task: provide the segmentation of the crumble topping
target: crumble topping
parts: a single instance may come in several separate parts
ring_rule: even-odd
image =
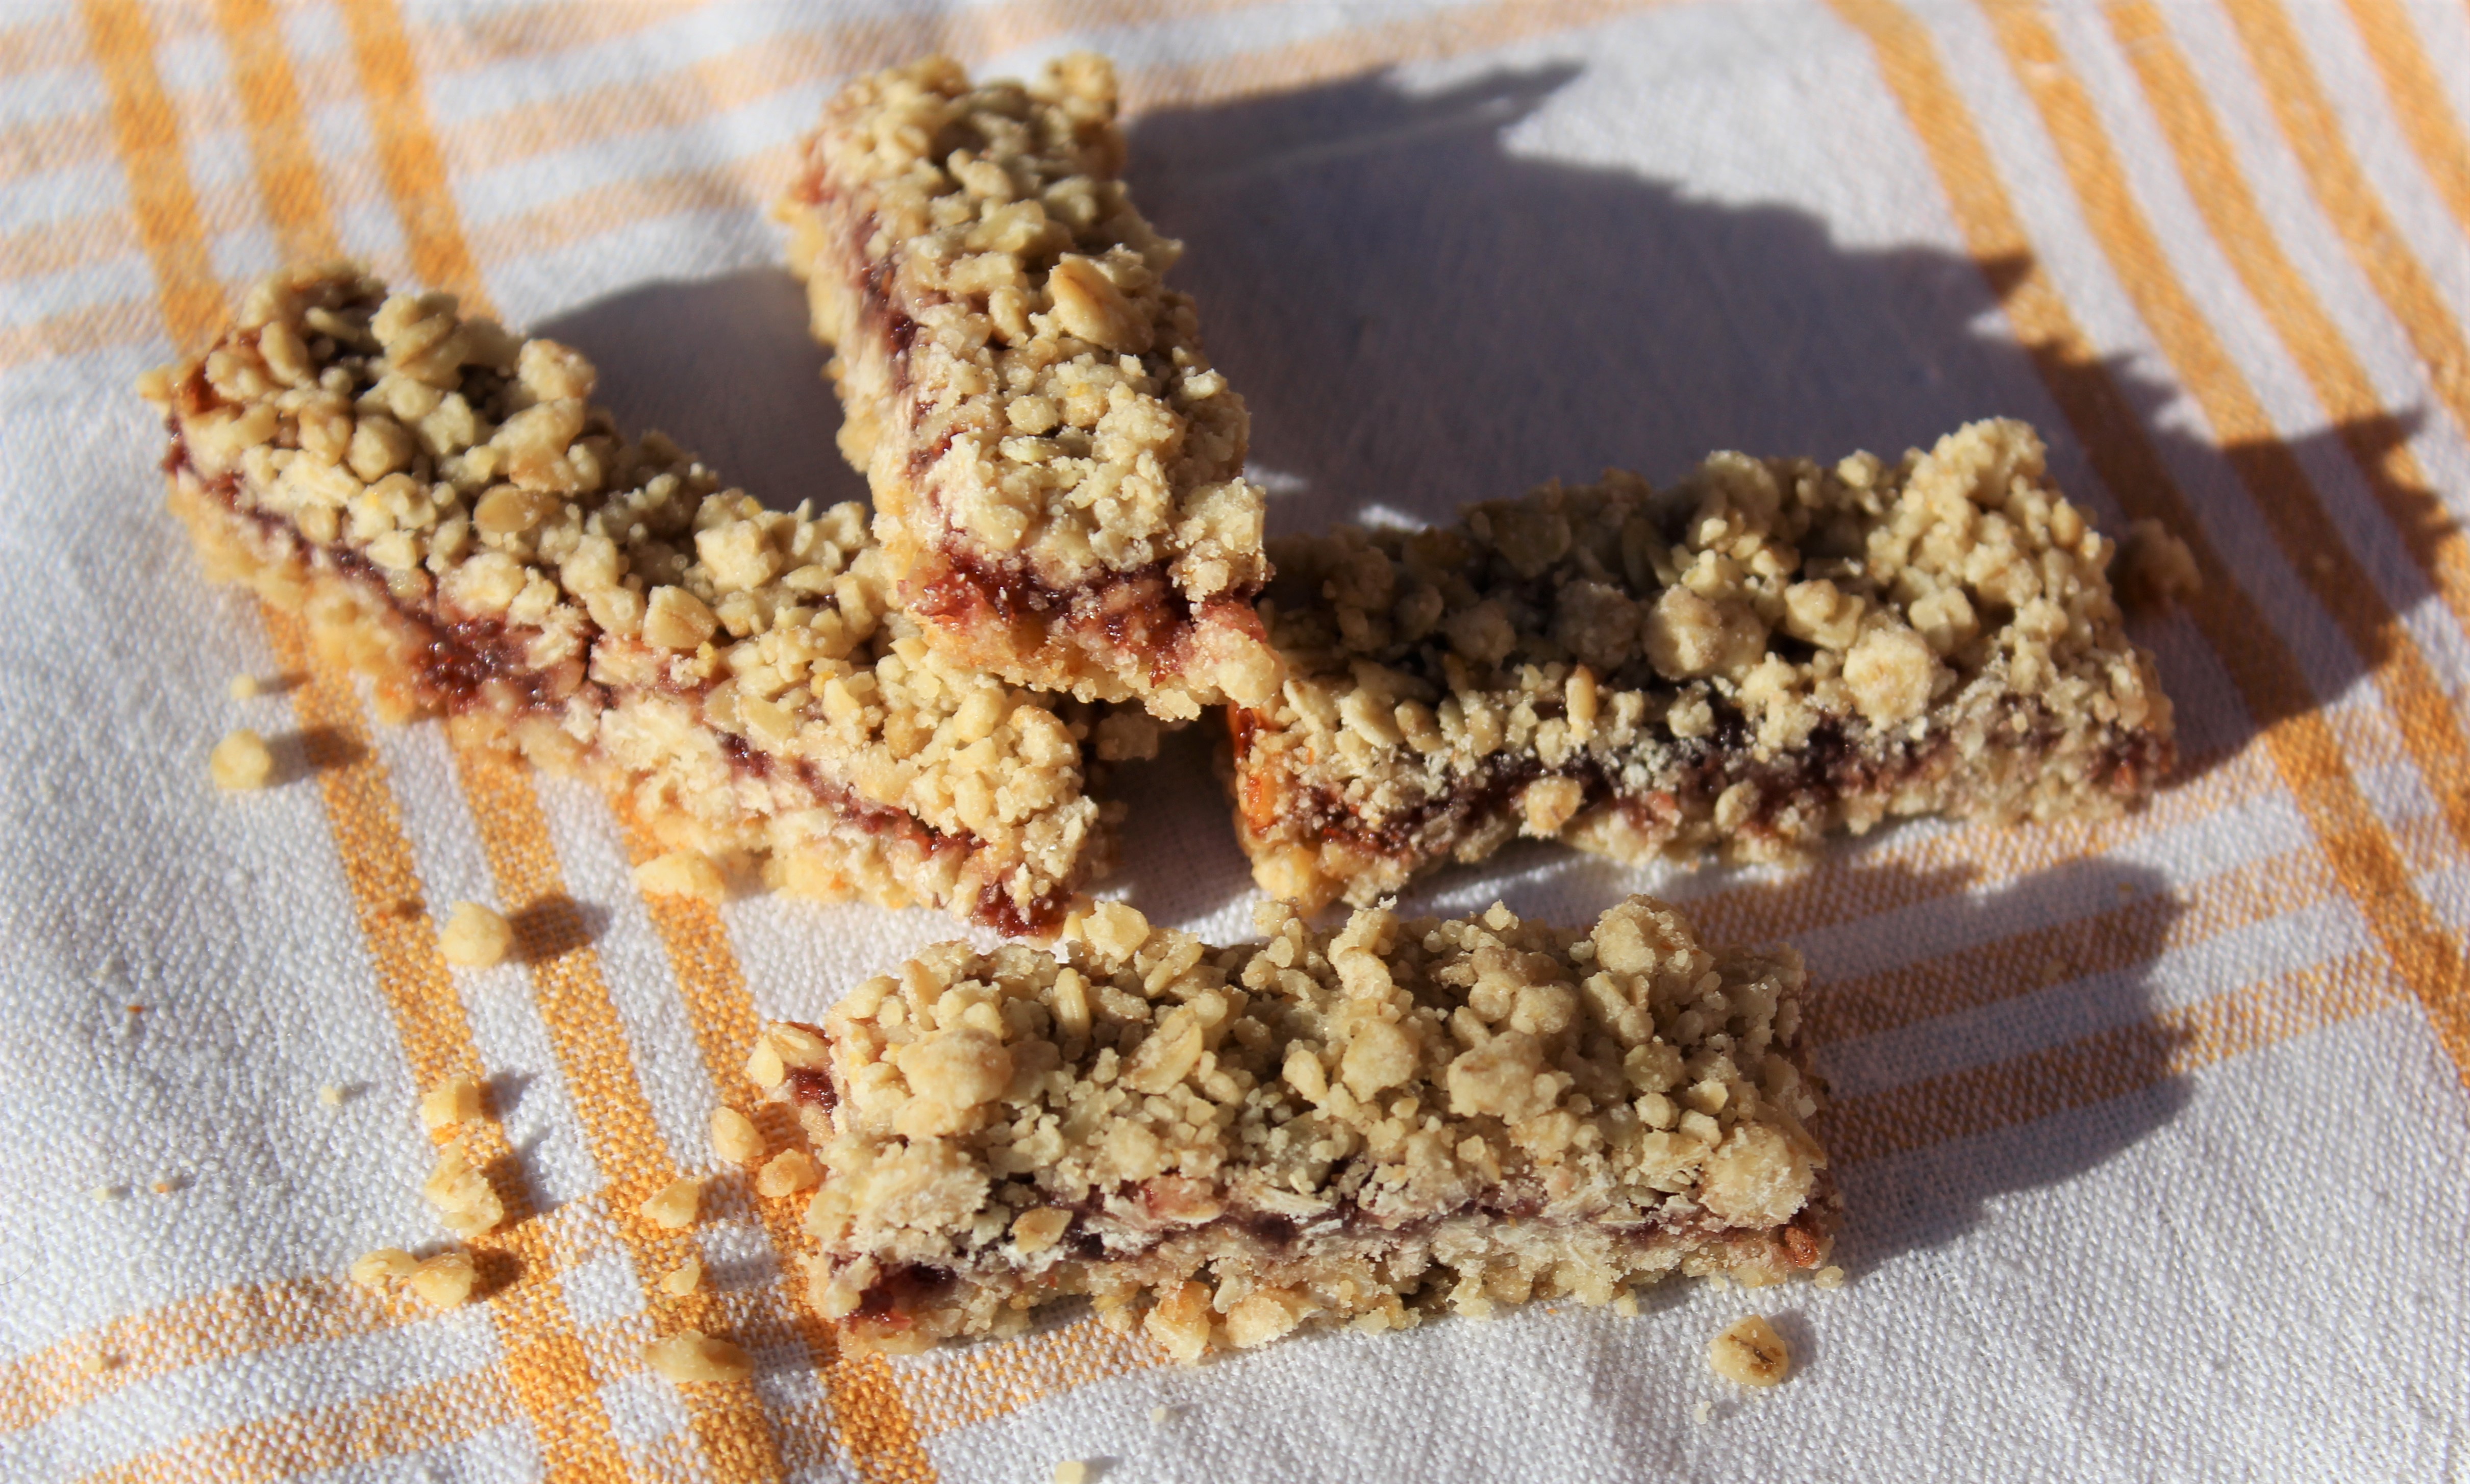
[[[667,848],[689,855],[659,887],[711,894],[715,860],[760,860],[770,884],[814,896],[942,904],[1009,932],[1049,932],[1107,850],[1105,812],[1091,796],[1094,715],[944,661],[894,599],[887,559],[856,504],[772,513],[655,431],[629,441],[592,401],[595,369],[572,349],[460,315],[451,295],[393,292],[350,264],[278,272],[248,291],[235,326],[204,357],[140,379],[172,431],[173,500],[215,568],[309,618],[326,647],[378,677],[386,715],[439,708],[554,767],[584,769],[622,794]],[[216,753],[218,780],[264,779],[265,751],[239,732]]]
[[[1819,1105],[1799,1036],[1804,971],[1793,951],[1707,950],[1671,907],[1636,896],[1582,930],[1525,922],[1499,905],[1475,919],[1440,921],[1365,909],[1330,936],[1275,903],[1261,910],[1265,942],[1219,949],[1108,902],[1071,919],[1060,957],[1020,945],[984,953],[951,942],[851,991],[820,1027],[769,1028],[749,1071],[797,1106],[827,1173],[805,1215],[814,1302],[859,1342],[903,1350],[955,1335],[1013,1333],[1037,1304],[1086,1292],[1110,1323],[1140,1326],[1178,1358],[1264,1343],[1311,1323],[1404,1328],[1431,1310],[1470,1313],[1560,1293],[1607,1304],[1630,1282],[1677,1270],[1770,1282],[1824,1262],[1833,1204],[1825,1156],[1804,1125]]]
[[[1835,826],[1862,833],[1885,818],[1929,812],[2036,820],[2110,812],[2146,795],[2173,761],[2171,711],[2149,656],[2128,641],[2107,575],[2111,545],[2046,480],[2041,441],[2021,422],[1977,422],[1894,464],[1859,452],[1833,465],[1720,453],[1664,492],[1630,474],[1469,508],[1460,525],[1422,532],[1343,529],[1279,545],[1280,577],[1260,605],[1289,675],[1274,703],[1231,710],[1239,828],[1263,890],[1298,905],[1378,900],[1430,864],[1480,859],[1514,836],[1556,838],[1625,860],[1714,847],[1733,860],[1791,859]]]
[[[699,1290],[703,1284],[705,1268],[701,1259],[691,1257],[663,1277],[659,1286],[662,1292],[669,1297],[685,1297]]]
[[[841,448],[871,477],[879,534],[933,647],[1017,683],[1094,700],[1140,700],[1158,716],[1182,720],[1223,699],[1256,705],[1273,695],[1278,673],[1250,604],[1270,571],[1262,555],[1263,495],[1241,475],[1248,429],[1247,408],[1201,351],[1193,301],[1163,282],[1182,244],[1158,236],[1128,199],[1112,65],[1085,52],[1058,59],[1037,81],[971,84],[959,63],[938,57],[857,80],[831,102],[804,151],[804,169],[776,210],[791,227],[790,267],[808,281],[815,333],[838,350],[830,370],[847,406]]]
[[[1789,1347],[1764,1317],[1753,1315],[1742,1318],[1723,1331],[1711,1343],[1708,1355],[1709,1366],[1720,1375],[1742,1385],[1764,1388],[1779,1384],[1789,1373],[1791,1358]]]

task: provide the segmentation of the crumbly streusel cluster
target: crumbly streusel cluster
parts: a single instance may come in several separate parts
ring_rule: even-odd
[[[1219,949],[1106,903],[1067,923],[1064,953],[945,944],[848,994],[816,1029],[773,1027],[750,1070],[798,1101],[828,1175],[807,1212],[817,1305],[871,1343],[898,1347],[1017,1328],[1034,1305],[1080,1292],[1127,1326],[1149,1294],[1148,1332],[1186,1359],[1212,1344],[1255,1345],[1310,1321],[1401,1327],[1434,1306],[1469,1311],[1564,1292],[1605,1303],[1626,1283],[1677,1269],[1767,1281],[1820,1264],[1827,1246],[1826,1158],[1802,1125],[1818,1107],[1798,1039],[1803,969],[1792,951],[1707,950],[1671,907],[1635,896],[1583,930],[1524,922],[1503,908],[1447,922],[1362,910],[1335,936],[1272,904],[1261,914],[1267,942]]]
[[[506,729],[534,758],[592,770],[626,791],[639,814],[673,846],[763,858],[775,881],[816,895],[935,901],[1016,930],[1048,930],[1105,848],[1101,805],[1087,794],[1084,753],[1122,755],[1147,751],[1153,725],[1138,715],[1101,721],[940,660],[894,606],[885,560],[856,504],[778,514],[733,489],[657,431],[630,442],[591,400],[595,371],[576,351],[460,315],[451,295],[395,293],[349,264],[277,273],[248,293],[233,329],[200,359],[150,375],[140,389],[166,411],[175,439],[174,501],[220,566],[284,606],[307,611],[332,644],[388,683],[398,711],[430,707]]]
[[[1280,576],[1262,607],[1290,676],[1279,701],[1235,714],[1239,825],[1263,888],[1293,903],[1377,900],[1429,863],[1480,858],[1516,834],[1555,838],[1624,858],[1714,846],[1736,860],[1795,855],[1827,829],[1922,812],[2036,818],[2109,810],[2147,792],[2172,759],[2170,708],[2149,658],[2127,639],[2106,573],[2112,546],[2045,478],[2041,442],[2023,423],[1976,422],[1893,465],[1862,452],[1831,466],[1718,453],[1680,485],[1659,493],[1633,475],[1471,507],[1462,525],[1422,532],[1342,528],[1278,546]]]
[[[1163,282],[1181,246],[1153,233],[1116,177],[1125,158],[1110,64],[1082,53],[1052,64],[1039,81],[970,83],[960,65],[941,57],[859,79],[831,103],[780,213],[792,228],[791,266],[809,280],[816,332],[839,350],[832,368],[847,409],[842,447],[872,477],[880,532],[937,647],[1018,682],[1095,699],[1141,699],[1159,715],[1183,718],[1219,700],[1263,701],[1275,689],[1276,670],[1249,605],[1265,580],[1262,494],[1241,476],[1248,426],[1244,404],[1202,354],[1192,301]]]

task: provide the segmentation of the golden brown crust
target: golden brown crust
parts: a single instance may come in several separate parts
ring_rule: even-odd
[[[1106,59],[1084,54],[1060,59],[1033,85],[1002,81],[972,87],[957,62],[936,58],[858,80],[830,104],[778,214],[791,226],[790,267],[808,281],[816,334],[838,349],[831,370],[846,408],[842,448],[871,477],[878,525],[905,598],[933,646],[961,664],[1086,700],[1139,700],[1161,718],[1192,718],[1203,705],[1268,698],[1276,670],[1250,603],[1270,573],[1262,553],[1262,495],[1241,476],[1248,424],[1243,404],[1202,354],[1192,301],[1163,285],[1181,245],[1158,237],[1131,206],[1117,175],[1123,161],[1112,73]]]
[[[1276,703],[1232,710],[1238,826],[1263,890],[1297,905],[1378,901],[1431,865],[1479,859],[1518,834],[1556,839],[1626,860],[1715,849],[1731,860],[1791,859],[1827,832],[1921,813],[1998,819],[2100,816],[2145,797],[2173,762],[2171,711],[2149,656],[2129,642],[2106,576],[2111,546],[2045,479],[2040,440],[2020,422],[1972,424],[1894,466],[1859,453],[1833,466],[1719,453],[1678,487],[1658,493],[1633,475],[1471,508],[1462,525],[1427,532],[1340,530],[1278,545],[1281,577],[1261,605],[1289,674]]]
[[[932,653],[893,603],[884,557],[855,506],[771,513],[656,432],[629,442],[590,400],[595,371],[574,351],[459,315],[450,295],[393,293],[353,265],[277,273],[249,293],[236,326],[202,358],[151,375],[140,388],[163,409],[172,434],[172,500],[215,571],[308,618],[321,643],[378,679],[390,714],[439,709],[483,736],[509,737],[538,762],[586,772],[615,791],[669,848],[759,863],[771,882],[816,896],[930,902],[1013,932],[1049,933],[1109,848],[1105,812],[1090,793],[1095,715],[953,667]]]
[[[1219,949],[1105,903],[1067,925],[1065,955],[946,944],[846,996],[822,1027],[772,1027],[749,1071],[795,1102],[828,1173],[807,1212],[815,1302],[855,1341],[894,1349],[1020,1328],[1035,1305],[1085,1292],[1113,1322],[1139,1323],[1180,1357],[1264,1342],[1307,1323],[1402,1328],[1433,1309],[1470,1312],[1562,1292],[1609,1303],[1626,1284],[1677,1271],[1769,1282],[1824,1263],[1834,1209],[1823,1154],[1803,1125],[1819,1107],[1800,1034],[1803,966],[1792,951],[1707,950],[1671,908],[1642,896],[1608,911],[1590,932],[1522,922],[1500,906],[1472,920],[1409,920],[1367,909],[1332,936],[1273,904],[1262,913],[1267,942]]]

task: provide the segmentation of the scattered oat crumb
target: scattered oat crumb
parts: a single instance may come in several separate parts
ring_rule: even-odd
[[[461,1147],[449,1146],[440,1149],[438,1160],[422,1192],[438,1214],[442,1224],[456,1236],[469,1240],[498,1227],[506,1216],[501,1199],[481,1171]]]
[[[635,876],[639,889],[648,893],[692,896],[716,904],[726,897],[725,882],[717,867],[708,857],[696,852],[681,850],[662,855],[636,868]]]
[[[87,1376],[100,1376],[114,1368],[117,1363],[117,1358],[101,1351],[92,1351],[82,1356],[80,1362],[81,1368]]]
[[[340,1084],[327,1083],[319,1086],[316,1096],[320,1103],[329,1107],[338,1107],[345,1101],[348,1096],[347,1090]]]
[[[2201,593],[2203,583],[2190,547],[2157,520],[2144,519],[2130,523],[2119,545],[2117,592],[2130,608],[2161,606]]]
[[[1150,1421],[1155,1425],[1163,1425],[1173,1420],[1174,1413],[1166,1405],[1154,1405],[1150,1412]]]
[[[783,1150],[764,1165],[758,1172],[755,1183],[758,1194],[776,1198],[812,1188],[821,1182],[822,1171],[813,1159],[803,1150],[790,1148]]]
[[[662,1279],[660,1286],[663,1292],[674,1297],[683,1297],[697,1291],[703,1283],[704,1265],[700,1258],[689,1258]]]
[[[229,697],[235,701],[245,701],[255,699],[263,692],[264,686],[255,676],[244,674],[232,678],[227,686]]]
[[[424,1128],[432,1131],[477,1121],[481,1117],[482,1103],[479,1086],[473,1078],[457,1075],[425,1093],[418,1105]]]
[[[1054,1467],[1052,1476],[1055,1484],[1085,1484],[1090,1474],[1086,1463],[1080,1460],[1067,1460],[1057,1463]]]
[[[1714,1291],[1727,1291],[1733,1285],[1726,1274],[1718,1272],[1711,1275],[1705,1281],[1707,1286]]]
[[[132,1016],[141,1015],[147,1012],[148,1007],[141,1004],[128,1004],[124,1007],[125,1012]]]
[[[710,1124],[714,1151],[723,1159],[737,1164],[750,1163],[761,1157],[765,1147],[761,1136],[751,1117],[735,1108],[722,1106],[714,1109]]]
[[[485,905],[460,901],[454,906],[438,939],[441,953],[451,963],[472,967],[488,967],[502,962],[513,943],[513,927],[503,916]]]
[[[1696,1403],[1692,1410],[1692,1421],[1702,1426],[1709,1424],[1713,1418],[1713,1405],[1711,1402],[1703,1400]]]
[[[642,1356],[652,1370],[675,1383],[698,1383],[735,1380],[750,1376],[753,1367],[750,1356],[737,1344],[690,1330],[645,1346]]]
[[[273,770],[272,755],[264,739],[256,730],[243,728],[230,731],[213,749],[209,758],[209,772],[214,782],[224,791],[245,791],[262,788],[270,780]]]
[[[159,1178],[151,1183],[150,1190],[158,1194],[168,1194],[176,1193],[186,1185],[185,1177],[175,1176]]]
[[[1762,1316],[1752,1315],[1740,1319],[1718,1334],[1711,1343],[1707,1358],[1712,1369],[1742,1385],[1768,1388],[1782,1381],[1790,1371],[1790,1348]]]
[[[408,1276],[408,1285],[415,1295],[432,1307],[443,1310],[458,1307],[469,1300],[477,1281],[477,1271],[469,1253],[448,1250],[419,1262]]]
[[[1612,1306],[1616,1314],[1625,1318],[1635,1318],[1641,1313],[1641,1307],[1635,1293],[1625,1290],[1620,1293]]]
[[[1843,1287],[1847,1280],[1844,1269],[1838,1265],[1829,1265],[1818,1270],[1812,1277],[1813,1286],[1824,1290],[1833,1290]]]
[[[354,1261],[347,1271],[350,1282],[366,1289],[383,1290],[393,1283],[410,1276],[419,1265],[418,1261],[406,1251],[395,1248],[379,1248]]]
[[[692,1177],[681,1177],[639,1206],[639,1213],[657,1225],[670,1230],[682,1230],[693,1224],[698,1212],[702,1181]]]
[[[128,1193],[127,1186],[115,1183],[108,1183],[93,1187],[90,1193],[93,1199],[99,1202],[111,1202],[123,1199]]]

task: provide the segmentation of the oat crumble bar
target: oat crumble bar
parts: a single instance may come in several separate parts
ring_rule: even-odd
[[[1230,710],[1238,829],[1262,889],[1297,906],[1375,902],[1439,862],[1480,860],[1517,835],[1557,839],[1628,862],[1713,848],[1735,862],[1794,859],[1827,831],[1924,813],[2003,820],[2105,816],[2147,796],[2175,761],[2171,710],[2150,656],[2129,641],[2106,574],[2112,546],[2045,478],[2042,442],[2024,423],[1974,423],[1893,465],[1860,452],[1833,465],[1717,453],[1679,485],[1659,493],[1632,474],[1469,508],[1460,525],[1422,532],[1343,529],[1277,545],[1280,577],[1260,605],[1289,675],[1276,702]]]
[[[1263,496],[1241,476],[1249,425],[1244,404],[1202,354],[1193,302],[1163,283],[1182,245],[1157,236],[1126,197],[1114,75],[1106,58],[1083,53],[1053,62],[1038,81],[971,84],[960,64],[939,57],[859,79],[830,103],[776,213],[790,228],[789,266],[808,283],[815,334],[837,350],[830,370],[846,408],[842,449],[871,478],[877,523],[908,607],[938,652],[1019,684],[1093,700],[1138,700],[1160,718],[1186,719],[1221,700],[1258,705],[1274,694],[1278,672],[1251,603],[1270,573],[1262,553]]]
[[[1022,1329],[1036,1305],[1086,1293],[1108,1323],[1143,1329],[1178,1358],[1266,1342],[1310,1323],[1393,1330],[1442,1310],[1486,1315],[1497,1306],[1571,1293],[1593,1305],[1672,1271],[1770,1283],[1825,1262],[1838,1198],[1806,1122],[1819,1107],[1801,1032],[1804,968],[1792,950],[1707,950],[1670,906],[1635,896],[1583,930],[1523,922],[1500,905],[1471,920],[1408,920],[1375,908],[1330,936],[1276,903],[1261,908],[1266,942],[1220,949],[1106,903],[1067,924],[1061,957],[1018,944],[984,954],[952,942],[851,991],[820,1027],[772,1026],[749,1071],[793,1103],[828,1175],[806,1211],[811,1297],[851,1342],[893,1351]]]
[[[276,607],[304,614],[322,647],[377,678],[382,713],[398,720],[427,709],[619,793],[666,848],[760,864],[770,883],[810,895],[937,904],[1011,933],[1050,933],[1110,848],[1107,813],[1091,794],[1101,755],[1137,755],[1153,743],[1154,724],[1136,712],[1111,718],[957,668],[934,654],[893,601],[883,554],[857,505],[769,512],[655,431],[630,442],[590,399],[596,373],[574,350],[458,314],[451,295],[390,292],[354,265],[276,273],[248,292],[235,326],[203,357],[146,376],[139,388],[167,417],[172,502],[217,577],[241,580]]]

